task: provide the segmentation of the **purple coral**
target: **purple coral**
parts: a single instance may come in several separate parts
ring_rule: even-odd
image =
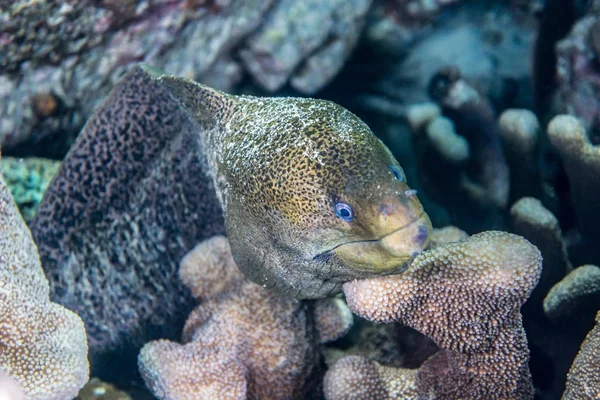
[[[142,348],[139,358],[140,371],[148,387],[161,399],[186,399],[211,398],[234,399],[300,399],[307,398],[320,390],[320,343],[337,338],[348,329],[352,321],[351,313],[338,300],[302,301],[279,296],[243,278],[235,264],[225,237],[215,237],[200,244],[183,259],[180,272],[182,278],[202,303],[192,312],[184,328],[182,344],[161,340],[148,343]],[[219,275],[220,281],[209,281]]]

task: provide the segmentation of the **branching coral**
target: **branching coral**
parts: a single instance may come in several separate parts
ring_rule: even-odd
[[[415,379],[419,395],[426,398],[451,399],[469,398],[504,399],[528,399],[534,395],[527,363],[529,354],[519,309],[534,288],[541,273],[541,256],[538,250],[523,238],[503,232],[484,232],[463,241],[440,246],[420,254],[404,274],[347,283],[344,288],[350,308],[356,313],[374,321],[398,321],[414,328],[432,338],[442,349],[421,366]],[[336,370],[332,368],[326,381],[330,383],[325,389],[329,395],[344,384],[335,383],[345,379],[344,373],[334,375]]]
[[[415,146],[420,178],[427,194],[435,201],[446,208],[451,217],[461,221],[461,226],[468,230],[477,231],[489,226],[502,227],[500,213],[508,204],[510,178],[509,169],[503,153],[499,126],[489,100],[464,78],[460,74],[456,68],[444,68],[432,77],[429,87],[430,94],[440,106],[424,103],[413,105],[406,110],[405,116],[415,135]]]
[[[569,181],[570,192],[581,233],[585,237],[600,239],[600,215],[596,206],[600,203],[600,147],[593,145],[588,137],[583,123],[575,117],[566,115],[559,115],[552,119],[548,127],[548,135],[552,144],[558,151],[564,164]]]
[[[566,390],[563,395],[562,400],[594,400],[600,398],[600,311],[596,316],[596,325],[585,339],[568,375],[567,380]]]
[[[540,193],[540,180],[538,164],[539,134],[540,126],[539,122],[535,114],[529,110],[519,109],[510,109],[503,112],[500,116],[498,122],[500,130],[508,165],[510,166],[511,174],[510,194],[512,199],[517,199],[524,196],[538,196]]]
[[[348,330],[352,320],[351,315],[343,303],[336,299],[307,302],[282,297],[244,279],[233,260],[225,237],[215,237],[200,244],[182,260],[180,276],[192,289],[196,298],[203,300],[200,306],[193,311],[184,327],[182,344],[162,340],[148,343],[142,350],[139,357],[140,371],[148,386],[160,399],[186,399],[209,398],[234,399],[301,399],[320,390],[319,343],[335,339]],[[227,277],[214,285],[200,283],[216,276]]]
[[[429,88],[430,95],[440,104],[445,114],[449,116],[456,126],[456,131],[467,139],[471,148],[471,157],[466,169],[467,174],[463,178],[463,186],[468,195],[479,203],[502,208],[506,206],[508,200],[509,182],[509,171],[502,150],[500,139],[500,130],[492,107],[488,99],[477,91],[469,82],[462,77],[456,68],[441,69],[432,79]]]
[[[29,232],[14,203],[3,179],[0,177],[0,370],[5,372],[22,387],[28,399],[53,400],[63,400],[73,398],[88,379],[87,342],[83,323],[77,315],[57,304],[49,301],[49,287],[41,267],[36,247]]]
[[[544,266],[540,282],[534,292],[535,302],[541,304],[541,300],[553,285],[571,271],[572,267],[568,258],[567,251],[558,220],[549,210],[545,208],[539,200],[531,197],[524,197],[517,201],[510,209],[511,218],[514,232],[525,237],[540,249],[544,259]]]
[[[584,265],[575,269],[553,287],[548,293],[544,300],[544,313],[550,318],[556,320],[577,313],[580,318],[587,314],[584,310],[591,307],[593,312],[597,311],[600,300],[600,267],[593,265]]]

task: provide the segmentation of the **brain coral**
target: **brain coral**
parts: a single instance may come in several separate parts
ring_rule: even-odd
[[[53,400],[73,398],[88,379],[87,340],[82,320],[74,313],[56,304],[49,301],[49,286],[41,268],[37,250],[30,233],[20,215],[3,179],[0,176],[0,368],[22,387],[28,399]]]
[[[320,384],[320,342],[335,339],[348,329],[352,320],[351,314],[339,300],[301,301],[277,295],[243,278],[233,260],[226,237],[218,236],[203,242],[185,256],[180,265],[180,277],[202,304],[191,313],[184,328],[182,344],[164,340],[150,342],[143,347],[138,358],[140,371],[146,383],[156,396],[162,399],[303,399],[318,393]]]
[[[396,321],[412,327],[432,338],[442,349],[422,365],[416,374],[415,383],[421,397],[432,399],[529,399],[534,395],[527,363],[529,354],[519,309],[536,285],[541,272],[541,254],[535,247],[521,237],[503,232],[484,232],[460,242],[445,244],[420,254],[404,274],[346,283],[344,289],[350,309],[370,320],[382,322]],[[329,399],[337,399],[335,387],[344,387],[338,382],[347,378],[348,368],[337,369],[344,372],[336,374],[335,366],[328,373],[325,390]],[[400,398],[389,395],[380,398]],[[380,368],[369,367],[374,372]]]

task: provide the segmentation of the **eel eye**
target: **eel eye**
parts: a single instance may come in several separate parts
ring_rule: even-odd
[[[351,206],[347,204],[342,202],[337,202],[334,207],[336,216],[345,221],[350,221],[354,218],[354,214],[353,210]]]
[[[402,182],[406,181],[405,180],[401,170],[400,169],[400,168],[394,165],[390,165],[390,170],[396,179],[397,179]]]

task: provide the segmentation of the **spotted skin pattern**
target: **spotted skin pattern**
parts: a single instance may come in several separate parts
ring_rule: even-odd
[[[282,293],[300,298],[318,298],[337,293],[348,280],[399,271],[428,242],[430,223],[413,191],[391,171],[390,166],[400,167],[389,151],[354,114],[333,103],[321,100],[289,98],[261,98],[228,95],[185,79],[156,73],[144,67],[136,67],[121,82],[86,125],[47,192],[31,228],[51,287],[52,298],[79,313],[88,327],[91,357],[124,348],[136,348],[154,338],[176,339],[192,304],[190,295],[178,280],[177,269],[182,256],[203,239],[227,232],[236,263],[249,279]],[[335,215],[335,202],[344,202],[352,206],[355,216],[347,222]]]

